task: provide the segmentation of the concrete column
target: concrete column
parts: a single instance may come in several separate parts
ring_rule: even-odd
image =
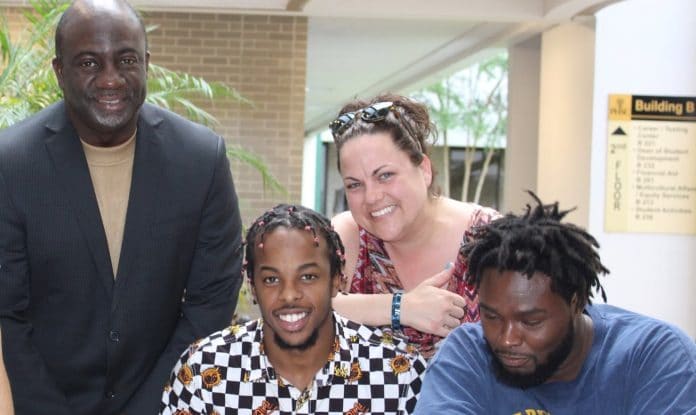
[[[506,212],[510,211],[517,212],[530,200],[525,190],[537,191],[539,102],[541,47],[541,36],[536,36],[526,41],[510,47],[508,53],[509,62],[508,85],[508,130],[503,193],[501,211]]]
[[[567,219],[586,228],[589,219],[590,157],[591,153],[592,133],[594,56],[595,36],[593,28],[577,23],[564,23],[542,34],[538,157],[537,180],[537,193],[543,201],[559,201],[562,208],[578,207]]]

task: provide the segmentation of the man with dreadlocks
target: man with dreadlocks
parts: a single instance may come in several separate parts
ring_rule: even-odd
[[[174,369],[163,396],[162,414],[410,414],[414,409],[425,370],[425,361],[417,352],[407,349],[407,345],[376,330],[345,319],[332,311],[332,298],[336,296],[342,279],[345,256],[343,244],[325,217],[309,209],[291,205],[278,205],[255,221],[249,230],[246,239],[246,272],[263,319],[217,332],[191,346]]]
[[[607,300],[597,275],[608,273],[597,252],[598,242],[582,228],[560,221],[569,211],[560,211],[557,203],[545,205],[532,193],[538,205],[520,216],[509,214],[475,230],[461,248],[469,259],[468,281],[478,287],[481,322],[461,326],[451,333],[429,367],[424,387],[416,410],[416,414],[508,414],[512,415],[577,414],[696,414],[696,344],[680,330],[663,322],[604,304],[591,305],[592,289],[601,291],[602,297]]]

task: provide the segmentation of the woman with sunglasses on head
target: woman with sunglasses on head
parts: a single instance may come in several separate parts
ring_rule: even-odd
[[[499,214],[494,210],[440,196],[434,183],[435,174],[428,152],[428,139],[436,133],[425,106],[406,97],[384,93],[369,101],[355,100],[344,106],[339,115],[330,125],[338,152],[338,168],[343,180],[349,211],[336,215],[332,221],[346,248],[346,280],[342,287],[345,294],[335,297],[333,305],[338,312],[353,320],[369,325],[390,326],[394,335],[406,337],[427,359],[433,356],[438,341],[461,323],[478,320],[478,304],[473,287],[466,285],[463,278],[467,262],[457,254],[465,232],[473,226],[486,223]]]

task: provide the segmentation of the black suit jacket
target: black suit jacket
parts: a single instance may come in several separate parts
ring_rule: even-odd
[[[140,111],[131,189],[118,272],[114,280],[105,234],[84,153],[74,128],[66,116],[64,104],[59,102],[17,125],[0,132],[0,319],[4,352],[17,415],[70,414],[113,414],[144,415],[157,413],[163,387],[177,358],[190,342],[230,324],[241,280],[241,221],[223,140],[208,129],[146,103]]]

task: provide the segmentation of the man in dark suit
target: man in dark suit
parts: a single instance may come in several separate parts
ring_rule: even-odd
[[[64,14],[56,31],[56,57],[52,64],[65,99],[0,134],[0,316],[2,345],[17,415],[113,414],[144,415],[156,413],[164,384],[177,359],[189,343],[230,323],[241,281],[241,222],[223,140],[211,131],[144,102],[149,55],[144,27],[133,8],[121,0],[76,0]]]

